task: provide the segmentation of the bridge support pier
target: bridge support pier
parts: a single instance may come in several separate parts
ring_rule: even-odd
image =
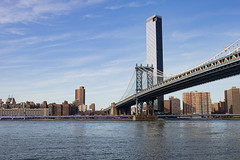
[[[137,99],[136,100],[136,115],[142,115],[143,103],[144,102],[142,102]]]
[[[122,108],[118,109],[118,115],[122,115],[122,109],[120,109]]]
[[[113,104],[112,102],[110,110],[110,115],[117,115],[118,113],[114,102]]]
[[[154,106],[154,100],[152,99],[148,100],[147,100],[146,104],[147,106],[146,107],[147,111],[147,115],[154,115],[153,104]]]
[[[131,115],[131,106],[127,106],[126,109],[126,113],[127,115]]]
[[[115,110],[116,112],[115,111],[116,114],[114,115],[131,115],[131,106],[127,107],[129,106],[124,106],[126,107],[119,108]]]

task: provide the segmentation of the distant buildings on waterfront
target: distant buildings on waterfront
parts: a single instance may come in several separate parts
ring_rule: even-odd
[[[185,115],[192,114],[211,114],[211,102],[210,93],[208,92],[200,92],[194,91],[196,92],[184,93],[182,94],[183,110],[183,114],[187,114]]]
[[[81,88],[75,90],[75,99],[72,104],[67,102],[69,101],[65,101],[61,104],[52,103],[48,104],[45,100],[42,104],[38,103],[35,103],[31,101],[16,103],[15,99],[14,97],[10,97],[6,100],[5,104],[1,98],[0,101],[0,116],[58,116],[79,115],[105,115],[104,111],[96,111],[95,108],[95,103],[93,103],[89,106],[89,110],[86,105],[85,102],[85,90],[83,86],[79,87]]]
[[[226,110],[225,108],[226,113],[233,114],[240,114],[240,97],[239,88],[233,87],[231,89],[225,90],[225,102]]]
[[[220,102],[213,103],[212,106],[212,113],[218,114],[222,114],[227,113],[226,108],[225,101],[218,101]]]
[[[210,93],[208,92],[196,92],[198,91],[187,93],[183,93],[183,114],[240,114],[240,93],[239,88],[233,87],[232,88],[224,91],[224,97],[225,97],[224,101],[214,102],[216,103],[211,103]]]
[[[187,92],[182,94],[182,110],[180,110],[180,101],[178,98],[170,97],[169,96],[169,100],[164,100],[164,114],[170,114],[175,115],[182,114],[187,115],[200,114],[198,115],[205,114],[240,114],[240,92],[239,88],[233,87],[232,88],[224,91],[224,97],[225,97],[224,101],[219,100],[221,101],[213,103],[212,104],[211,99],[210,92],[196,92],[198,91],[191,92]]]
[[[75,103],[79,105],[85,105],[85,90],[83,86],[80,86],[80,88],[75,90]]]
[[[233,87],[229,89],[224,91],[224,95],[225,99],[222,101],[212,103],[211,100],[210,92],[196,92],[198,91],[182,93],[182,110],[181,107],[181,103],[180,99],[171,96],[168,100],[164,100],[164,114],[171,115],[181,115],[179,114],[189,115],[200,114],[198,115],[207,114],[240,114],[240,88]],[[58,116],[81,115],[104,115],[108,114],[102,109],[100,111],[96,111],[95,107],[95,103],[93,103],[88,107],[85,103],[85,90],[83,86],[79,87],[81,88],[75,90],[75,99],[72,103],[68,103],[68,101],[65,101],[61,104],[52,103],[48,104],[46,100],[42,104],[29,101],[25,102],[17,103],[14,97],[9,97],[5,102],[0,98],[0,116]],[[136,107],[134,106],[131,110],[131,114],[134,115],[136,112]],[[143,113],[147,112],[146,111],[146,104],[143,104]]]
[[[168,114],[179,115],[181,111],[180,106],[180,99],[172,97],[169,97],[169,100],[164,100],[164,114]]]

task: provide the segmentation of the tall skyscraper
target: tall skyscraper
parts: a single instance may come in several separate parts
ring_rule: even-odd
[[[147,19],[146,26],[146,31],[147,57],[147,63],[149,66],[153,66],[154,70],[153,72],[154,80],[153,78],[154,84],[156,84],[163,81],[163,79],[162,77],[158,77],[157,79],[157,70],[164,72],[163,71],[163,52],[162,33],[162,20],[161,16],[155,15]],[[155,104],[157,107],[153,107],[163,113],[164,109],[164,97],[162,96],[160,96]]]
[[[233,87],[231,89],[225,90],[225,101],[226,109],[226,113],[233,114],[240,114],[240,97],[239,88]]]
[[[80,89],[76,89],[75,92],[75,101],[79,103],[79,105],[80,105],[84,104],[85,106],[85,90],[83,86],[80,86]]]
[[[194,91],[196,92],[185,93],[184,92],[182,96],[183,100],[183,110],[184,114],[211,114],[211,104],[210,93],[208,92],[200,92]]]

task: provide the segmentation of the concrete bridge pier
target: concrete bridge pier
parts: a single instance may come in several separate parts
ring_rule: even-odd
[[[110,111],[110,115],[118,115],[118,111],[117,110],[116,105],[117,104],[113,103],[111,105]]]

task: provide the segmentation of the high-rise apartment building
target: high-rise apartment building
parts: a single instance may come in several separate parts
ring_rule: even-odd
[[[180,113],[180,99],[172,97],[169,97],[169,100],[164,100],[164,113],[166,114],[170,114],[179,115]]]
[[[163,71],[163,52],[162,33],[162,20],[161,16],[155,15],[147,19],[146,26],[146,31],[147,59],[147,63],[149,66],[153,66],[154,70],[153,69],[154,79],[153,77],[154,84],[156,84],[163,81],[163,78],[161,77],[157,77],[157,70],[164,72]],[[163,103],[164,99],[163,96],[160,96],[155,103],[154,108],[160,111],[161,112],[163,112],[164,108]]]
[[[85,104],[85,90],[83,86],[80,86],[80,88],[75,90],[75,101],[79,103],[79,105]]]
[[[183,109],[183,114],[192,114],[194,112],[196,111],[193,111],[193,104],[192,99],[193,101],[192,94],[193,93],[183,93],[182,95]]]
[[[185,93],[184,92],[182,96],[183,100],[183,114],[211,114],[211,104],[210,93],[208,92],[200,92],[194,91],[196,92]]]
[[[233,114],[240,114],[240,97],[239,88],[233,87],[231,89],[225,90],[225,101],[226,109],[226,113]]]

